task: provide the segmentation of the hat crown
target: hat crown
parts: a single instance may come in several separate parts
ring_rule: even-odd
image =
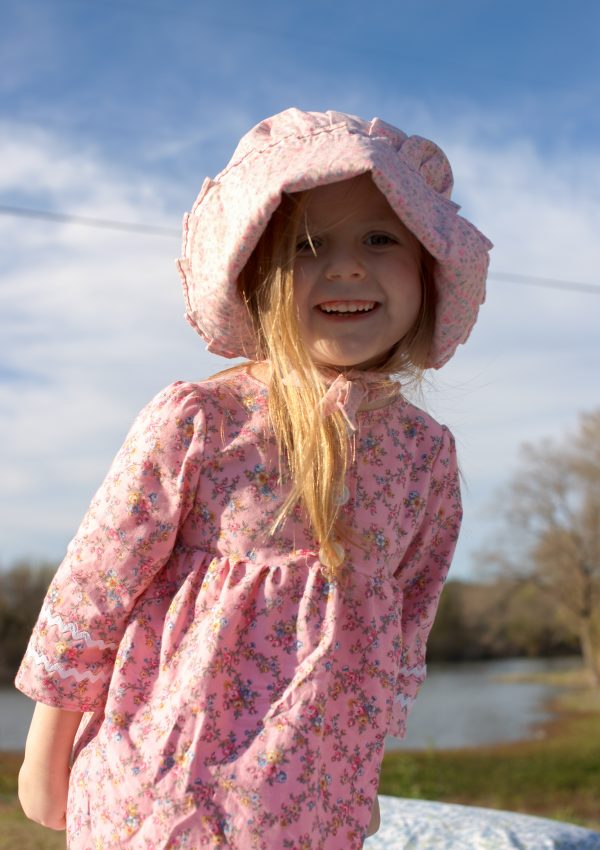
[[[417,135],[409,136],[401,130],[378,118],[367,121],[357,116],[330,110],[323,112],[305,112],[296,108],[290,108],[257,124],[241,139],[235,150],[227,170],[252,153],[259,153],[274,145],[292,137],[299,139],[335,128],[343,128],[350,134],[362,135],[373,141],[379,139],[386,140],[409,166],[420,175],[428,186],[445,197],[450,198],[453,185],[453,177],[450,164],[444,153],[434,142]]]

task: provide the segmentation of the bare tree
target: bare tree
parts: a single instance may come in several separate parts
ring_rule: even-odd
[[[568,626],[577,637],[584,663],[595,684],[600,684],[600,410],[581,415],[577,432],[559,443],[547,440],[539,446],[523,446],[519,469],[502,492],[500,508],[504,529],[504,542],[487,558],[519,581],[529,583],[553,599],[562,612]]]

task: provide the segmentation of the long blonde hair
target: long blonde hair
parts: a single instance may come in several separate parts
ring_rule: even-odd
[[[351,447],[346,424],[340,411],[323,418],[320,403],[327,386],[318,368],[307,355],[301,339],[294,297],[293,268],[297,243],[305,212],[307,192],[284,196],[238,279],[238,290],[248,309],[257,338],[257,359],[269,361],[271,367],[268,391],[269,414],[279,449],[279,481],[283,483],[283,469],[289,472],[290,491],[269,531],[272,535],[298,504],[305,510],[314,536],[319,543],[321,559],[332,578],[340,577],[343,560],[339,547],[339,538],[356,542],[340,516],[340,500],[351,455]],[[435,317],[435,292],[433,282],[434,259],[422,248],[421,266],[422,296],[420,313],[411,329],[378,366],[370,367],[370,371],[381,372],[382,384],[392,391],[398,388],[390,376],[402,374],[418,379],[422,375],[432,340]]]

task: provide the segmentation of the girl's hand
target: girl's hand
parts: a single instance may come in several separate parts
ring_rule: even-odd
[[[21,805],[26,816],[30,819],[46,827],[56,830],[64,830],[66,826],[66,811],[70,770],[68,764],[52,766],[50,769],[45,765],[26,758],[19,772],[18,793]]]
[[[377,795],[374,800],[370,823],[369,824],[366,835],[368,837],[376,833],[380,826],[380,810],[379,803]]]
[[[37,703],[26,742],[24,762],[19,773],[18,794],[24,812],[28,818],[56,831],[65,829],[71,753],[74,739],[83,713],[65,710]]]

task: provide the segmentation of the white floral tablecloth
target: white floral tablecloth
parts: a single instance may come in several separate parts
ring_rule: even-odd
[[[507,812],[449,804],[380,796],[381,826],[379,832],[364,843],[364,850],[600,850],[600,833],[557,821]]]

